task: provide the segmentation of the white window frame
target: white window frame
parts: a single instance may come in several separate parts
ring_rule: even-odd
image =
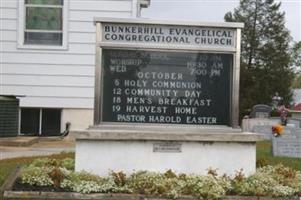
[[[52,45],[26,44],[24,43],[25,27],[26,23],[25,22],[26,18],[25,13],[26,15],[26,9],[25,0],[19,0],[18,19],[18,48],[21,49],[29,49],[50,50],[67,50],[68,48],[68,20],[69,0],[64,0],[64,2],[62,10],[63,14],[62,15],[63,18],[62,23],[63,23],[62,27],[62,31],[53,31],[56,32],[62,32],[62,45]],[[36,7],[45,7],[42,5],[40,5]],[[62,7],[60,6],[51,6],[54,7]],[[43,32],[43,30],[39,31],[36,32]],[[49,32],[54,32],[52,31],[46,31]]]

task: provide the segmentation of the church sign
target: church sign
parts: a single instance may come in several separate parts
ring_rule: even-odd
[[[242,24],[236,23],[205,23],[179,23],[133,19],[107,19],[96,18],[97,34],[97,40],[95,86],[95,112],[94,116],[95,124],[130,123],[147,124],[151,123],[162,124],[218,125],[237,127],[238,123],[239,60],[240,52],[240,36]]]
[[[161,47],[165,45],[177,45],[182,46],[188,48],[193,48],[197,49],[198,47],[217,48],[223,48],[231,50],[235,50],[235,31],[232,29],[218,28],[196,27],[176,26],[137,24],[113,24],[104,24],[102,28],[102,41],[107,42],[119,44],[120,43],[124,43],[132,45],[152,45],[156,46]]]

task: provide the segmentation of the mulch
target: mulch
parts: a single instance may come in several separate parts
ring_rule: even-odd
[[[34,186],[27,184],[25,184],[21,183],[21,179],[19,178],[18,178],[13,186],[12,190],[15,191],[33,191],[50,192],[71,192],[67,190],[62,188],[57,188],[50,186]]]

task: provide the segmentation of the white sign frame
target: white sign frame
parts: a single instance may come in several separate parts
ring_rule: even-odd
[[[245,25],[242,23],[216,23],[198,22],[184,21],[180,22],[161,20],[135,19],[117,18],[95,18],[94,20],[96,27],[96,57],[95,61],[96,65],[95,71],[94,114],[94,125],[105,124],[102,121],[102,97],[103,99],[102,90],[102,49],[107,48],[112,49],[116,48],[120,49],[149,50],[166,51],[187,52],[210,53],[227,53],[233,55],[233,61],[232,76],[230,92],[230,125],[233,129],[239,127],[238,119],[239,121],[239,90],[240,68],[241,38],[241,30]],[[203,30],[218,30],[233,31],[233,46],[229,47],[225,47],[214,45],[209,46],[207,45],[197,45],[173,43],[172,44],[140,42],[114,41],[108,41],[104,40],[104,26],[109,25],[116,25],[120,24],[135,27],[147,26],[158,27],[174,27],[198,29]]]

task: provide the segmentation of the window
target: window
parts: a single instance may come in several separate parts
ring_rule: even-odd
[[[61,110],[59,109],[42,109],[42,125],[41,130],[42,136],[51,136],[60,135],[61,129]]]
[[[21,0],[20,3],[19,39],[19,47],[32,48],[62,48],[66,47],[66,40],[67,32],[66,34],[67,13],[67,0]]]
[[[44,109],[36,108],[21,108],[21,118],[20,131],[22,135],[29,135],[50,136],[56,136],[60,135],[61,129],[61,114],[62,110],[60,109],[48,109],[42,108]]]
[[[28,135],[37,135],[39,134],[40,116],[40,109],[34,108],[22,108],[21,111],[21,133]]]

